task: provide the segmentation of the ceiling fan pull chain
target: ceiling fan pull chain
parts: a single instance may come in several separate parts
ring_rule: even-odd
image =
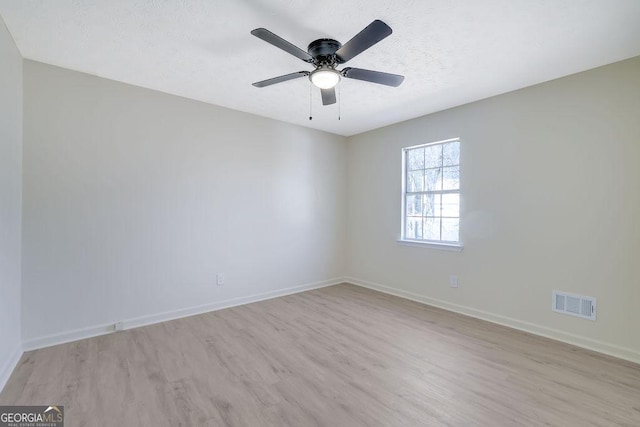
[[[342,87],[338,86],[338,119],[340,122],[341,118],[341,88]]]
[[[312,120],[312,92],[313,86],[310,82],[309,86],[310,90],[309,91],[309,101],[310,99],[309,106],[309,112],[310,110],[309,120]]]

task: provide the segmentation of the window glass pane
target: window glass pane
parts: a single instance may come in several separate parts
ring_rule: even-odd
[[[460,149],[460,145],[459,141],[456,141],[444,144],[443,145],[443,166],[452,165],[459,165]]]
[[[429,146],[425,147],[425,168],[442,167],[442,144],[437,145]]]
[[[423,234],[423,238],[427,240],[440,240],[440,218],[424,218]]]
[[[422,195],[407,195],[406,198],[406,212],[405,210],[407,216],[422,216],[423,205],[422,201],[423,197]]]
[[[416,170],[424,168],[424,148],[420,148],[418,149],[414,149],[407,151],[407,162],[408,170]]]
[[[442,218],[442,240],[446,241],[457,242],[459,241],[459,218]]]
[[[423,180],[424,170],[420,170],[407,173],[407,185],[406,192],[416,192],[424,190]]]
[[[460,197],[458,192],[455,194],[442,194],[442,217],[459,217],[459,201]]]
[[[459,164],[460,150],[460,141],[446,142],[405,150],[405,199],[404,238],[418,240],[453,242],[459,242],[460,204],[460,168]]]
[[[440,194],[425,194],[424,197],[424,203],[422,215],[425,216],[440,216],[440,212],[441,196]]]
[[[443,189],[446,190],[459,189],[459,165],[454,167],[446,167],[442,169],[443,173]]]
[[[423,239],[423,230],[422,217],[410,217],[406,219],[405,228],[405,238],[412,239]]]
[[[429,169],[425,170],[425,191],[440,191],[442,188],[442,183],[441,179],[442,173],[441,167],[436,169]]]

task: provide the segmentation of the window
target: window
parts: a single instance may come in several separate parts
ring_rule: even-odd
[[[455,245],[459,245],[460,241],[460,142],[458,138],[403,149],[403,201],[402,240]]]

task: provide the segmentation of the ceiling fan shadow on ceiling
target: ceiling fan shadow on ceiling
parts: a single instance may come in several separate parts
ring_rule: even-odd
[[[275,34],[264,28],[254,29],[251,34],[314,66],[314,71],[299,71],[253,83],[253,86],[260,88],[302,77],[307,75],[312,83],[321,90],[322,100],[323,105],[330,105],[336,103],[335,87],[339,82],[341,77],[360,80],[395,87],[399,86],[404,80],[404,76],[365,69],[348,67],[338,70],[337,66],[345,63],[390,35],[393,31],[387,24],[380,20],[375,20],[342,46],[337,40],[325,38],[319,39],[310,43],[306,52]]]

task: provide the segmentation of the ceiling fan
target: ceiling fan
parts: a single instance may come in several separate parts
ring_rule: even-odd
[[[338,70],[337,66],[345,63],[390,35],[393,31],[387,24],[380,20],[375,20],[344,45],[333,39],[324,38],[316,40],[310,43],[306,52],[296,46],[264,28],[254,29],[251,34],[265,41],[314,66],[314,71],[299,71],[253,83],[254,87],[264,87],[301,77],[308,76],[312,83],[321,89],[323,105],[330,105],[336,102],[335,87],[342,77],[360,80],[396,87],[403,82],[405,76],[364,69],[348,67]]]

